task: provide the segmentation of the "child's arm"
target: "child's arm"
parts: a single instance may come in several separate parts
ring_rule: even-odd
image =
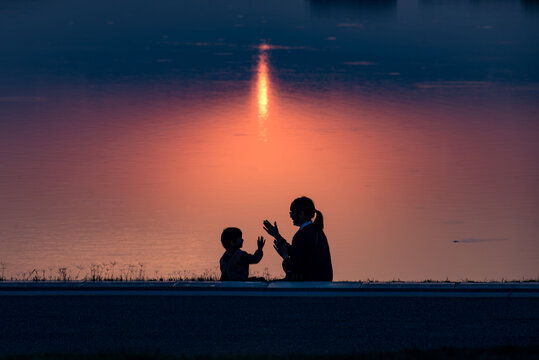
[[[257,242],[258,249],[252,255],[245,252],[244,251],[241,255],[240,262],[244,264],[254,264],[259,263],[263,256],[263,250],[262,250],[265,244],[265,239],[261,236],[259,236]]]

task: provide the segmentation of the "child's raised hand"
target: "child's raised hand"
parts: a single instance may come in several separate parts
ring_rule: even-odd
[[[264,247],[265,243],[265,239],[261,236],[259,236],[257,242],[258,249],[260,249],[260,250]]]

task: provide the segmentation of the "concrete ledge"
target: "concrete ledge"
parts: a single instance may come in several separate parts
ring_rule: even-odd
[[[338,297],[508,297],[539,297],[539,282],[518,283],[392,283],[332,282],[286,282],[282,281],[268,282],[251,282],[189,281],[167,282],[149,281],[109,282],[105,281],[95,282],[76,281],[68,282],[17,282],[5,281],[0,283],[0,296],[164,296],[233,296]]]

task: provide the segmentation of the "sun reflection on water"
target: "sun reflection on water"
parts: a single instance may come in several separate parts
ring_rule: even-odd
[[[257,102],[258,108],[257,115],[259,126],[259,135],[263,142],[267,142],[267,122],[269,110],[269,82],[267,58],[267,51],[270,47],[266,44],[261,44],[259,47],[259,59],[257,67]]]

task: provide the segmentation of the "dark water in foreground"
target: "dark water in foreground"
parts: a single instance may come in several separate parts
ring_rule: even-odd
[[[535,1],[283,1],[259,2],[235,1],[80,2],[76,1],[5,1],[0,4],[0,257],[6,276],[19,276],[35,268],[56,274],[57,268],[67,266],[73,274],[89,272],[90,265],[117,262],[116,269],[142,263],[149,276],[183,270],[199,273],[215,270],[222,251],[218,237],[225,226],[237,226],[244,230],[245,250],[254,251],[256,236],[263,234],[262,219],[276,220],[287,240],[295,233],[287,212],[291,200],[300,195],[309,195],[324,214],[337,280],[379,279],[384,280],[536,278],[539,273],[539,161],[539,4]],[[262,263],[251,268],[252,272],[280,274],[279,258],[268,243]]]

